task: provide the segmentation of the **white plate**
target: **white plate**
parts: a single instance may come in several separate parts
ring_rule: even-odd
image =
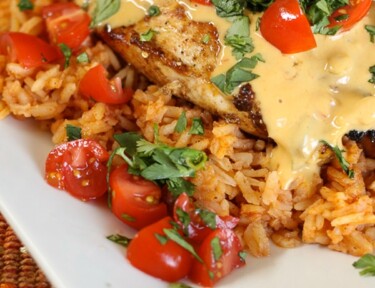
[[[168,287],[167,283],[154,279],[131,267],[124,257],[124,249],[106,239],[107,234],[119,233],[129,236],[134,232],[126,227],[111,215],[105,203],[82,203],[62,191],[55,190],[47,185],[43,179],[44,161],[52,145],[49,133],[41,132],[31,121],[19,121],[9,118],[0,122],[1,139],[0,144],[1,165],[0,174],[0,210],[14,229],[49,279],[56,288],[125,288],[149,288]],[[312,245],[306,245],[296,249],[272,248],[272,256],[262,259],[247,258],[247,267],[236,271],[217,285],[217,287],[259,287],[264,288],[287,287],[296,287],[311,288],[315,287],[366,288],[375,287],[375,277],[360,277],[357,270],[351,265],[357,258]]]

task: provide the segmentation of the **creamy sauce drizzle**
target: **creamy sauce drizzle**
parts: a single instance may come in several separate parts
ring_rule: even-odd
[[[368,70],[370,66],[375,65],[375,44],[370,42],[369,35],[364,28],[365,24],[375,25],[375,5],[373,5],[370,14],[348,32],[330,37],[316,34],[317,48],[306,52],[290,55],[284,55],[271,45],[255,30],[256,16],[251,19],[251,35],[257,52],[262,54],[266,62],[258,64],[255,71],[260,77],[251,82],[261,107],[262,114],[270,136],[278,144],[272,153],[271,168],[278,170],[283,186],[287,187],[298,177],[302,177],[308,181],[313,175],[319,173],[317,150],[320,140],[325,140],[334,145],[341,146],[341,137],[351,129],[366,130],[375,128],[375,85],[368,82],[371,76]],[[150,5],[161,5],[167,1],[177,1],[186,8],[188,17],[196,21],[211,22],[217,27],[222,45],[226,31],[230,26],[229,22],[217,16],[214,7],[201,6],[186,0],[122,0],[121,10],[107,21],[111,26],[130,25],[140,20],[145,16]],[[231,48],[223,46],[217,68],[212,75],[224,73],[236,63],[231,54]]]

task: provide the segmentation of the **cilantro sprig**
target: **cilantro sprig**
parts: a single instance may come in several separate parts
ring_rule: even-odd
[[[351,168],[350,170],[350,165],[344,157],[343,154],[344,151],[339,148],[338,146],[334,146],[330,145],[327,141],[323,140],[320,141],[320,142],[325,145],[333,151],[338,160],[340,165],[343,170],[348,176],[349,178],[353,178],[354,176],[354,172]]]
[[[121,4],[121,0],[96,0],[96,6],[93,12],[92,16],[92,20],[89,27],[93,28],[119,11]]]
[[[81,139],[82,138],[81,131],[82,133],[82,128],[69,124],[67,124],[65,128],[66,132],[67,138],[68,141],[72,141],[74,140]]]
[[[34,4],[29,0],[19,0],[17,5],[20,11],[24,11],[33,10],[34,8]]]
[[[370,72],[372,76],[369,80],[368,82],[373,83],[371,84],[375,84],[375,65],[374,65],[369,68],[369,72]]]
[[[358,260],[352,264],[354,267],[362,270],[358,273],[362,276],[375,276],[375,255],[370,254],[366,254],[363,256]]]
[[[127,132],[122,134],[118,134],[114,136],[115,140],[119,143],[121,147],[115,150],[111,156],[110,162],[114,155],[119,155],[126,161],[129,166],[129,173],[141,176],[146,179],[156,182],[161,185],[167,184],[170,191],[176,196],[184,192],[191,196],[194,191],[194,185],[184,178],[195,176],[197,171],[203,168],[207,160],[207,156],[204,152],[189,148],[181,148],[171,147],[162,143],[152,143],[146,140],[137,133],[131,132]]]
[[[375,25],[365,25],[365,30],[369,33],[370,37],[370,41],[373,43],[375,43]]]
[[[212,2],[215,6],[217,15],[221,17],[225,17],[242,16],[246,5],[246,0],[212,0]]]
[[[126,247],[130,244],[131,240],[131,239],[122,235],[118,234],[114,234],[106,237],[107,239],[120,245]]]

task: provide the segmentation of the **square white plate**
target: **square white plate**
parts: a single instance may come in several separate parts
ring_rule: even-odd
[[[126,227],[112,215],[106,206],[105,201],[82,203],[65,192],[51,188],[44,180],[44,161],[52,146],[49,133],[40,131],[32,121],[18,121],[10,117],[0,122],[1,139],[0,144],[1,165],[0,172],[0,210],[56,288],[129,288],[168,287],[167,283],[154,279],[131,267],[124,256],[125,249],[106,239],[107,235],[118,233],[129,236],[133,235],[134,231]],[[313,288],[317,287],[364,288],[375,288],[375,277],[361,277],[351,265],[357,258],[314,245],[306,245],[295,249],[284,249],[272,247],[272,256],[262,259],[247,258],[247,266],[234,272],[215,287],[222,288],[257,287],[266,288],[284,287]]]

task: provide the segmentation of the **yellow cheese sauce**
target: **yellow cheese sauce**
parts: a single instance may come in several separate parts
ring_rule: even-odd
[[[296,177],[303,177],[307,180],[319,171],[317,152],[320,140],[325,140],[331,144],[341,146],[341,137],[351,129],[366,130],[375,128],[375,85],[368,82],[371,77],[369,67],[375,64],[375,44],[370,42],[369,34],[364,28],[365,24],[375,25],[375,5],[373,5],[369,14],[351,30],[334,36],[315,35],[317,47],[309,51],[290,55],[284,55],[262,38],[259,32],[255,30],[256,16],[251,16],[251,34],[255,47],[254,53],[261,53],[266,63],[259,63],[254,71],[260,77],[251,82],[261,108],[263,119],[266,124],[269,136],[278,144],[272,153],[271,168],[278,171],[284,188],[290,185]],[[121,10],[106,22],[112,26],[130,25],[140,20],[145,16],[150,5],[164,6],[166,3],[176,1],[185,7],[189,17],[196,21],[211,22],[217,27],[222,45],[222,49],[213,76],[225,72],[236,63],[229,47],[225,47],[223,39],[231,23],[216,15],[214,7],[198,5],[186,0],[122,0]]]

